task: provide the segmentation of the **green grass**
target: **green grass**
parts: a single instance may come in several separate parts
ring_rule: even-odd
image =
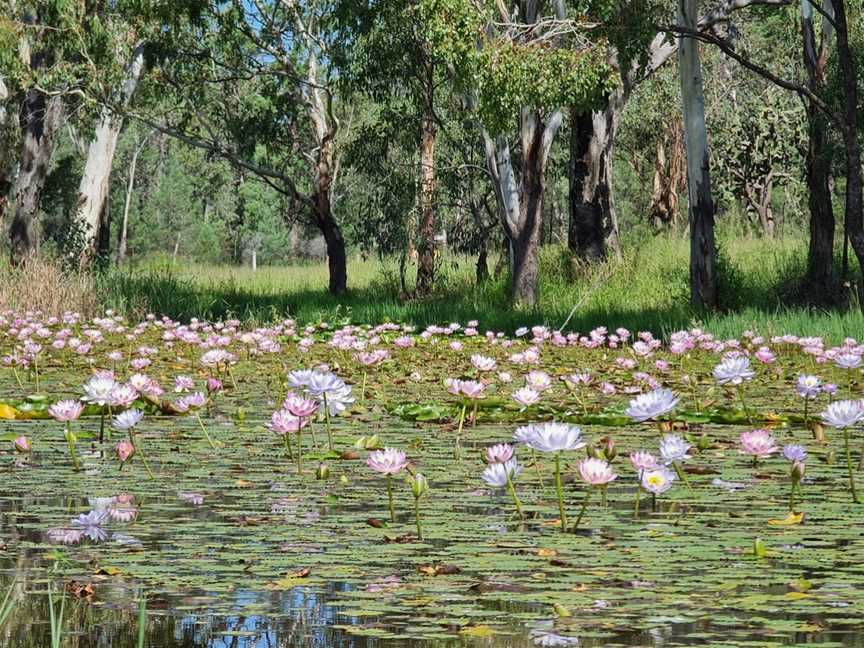
[[[559,329],[576,306],[566,330],[587,331],[599,325],[620,326],[666,334],[680,328],[699,325],[721,336],[736,336],[748,328],[767,334],[790,332],[825,336],[835,340],[862,332],[864,319],[860,310],[824,310],[801,305],[799,281],[805,270],[806,241],[794,238],[769,241],[743,238],[721,240],[724,312],[702,315],[689,307],[688,266],[688,241],[659,235],[627,246],[626,258],[591,268],[575,268],[563,248],[544,248],[541,261],[542,276],[540,304],[532,311],[514,311],[508,304],[506,277],[477,285],[474,280],[475,258],[449,255],[440,262],[435,295],[419,301],[401,296],[396,261],[349,259],[349,294],[339,298],[328,295],[326,263],[262,268],[254,273],[248,268],[151,261],[124,272],[111,272],[100,279],[99,291],[106,306],[139,315],[150,311],[186,321],[193,317],[212,320],[233,317],[261,324],[290,316],[304,322],[358,323],[407,322],[419,325],[476,319],[486,328],[511,332],[520,325],[543,324]],[[414,276],[409,273],[407,285],[412,287]]]

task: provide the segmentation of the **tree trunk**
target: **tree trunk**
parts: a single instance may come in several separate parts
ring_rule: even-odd
[[[805,169],[810,217],[810,233],[806,281],[810,288],[809,294],[819,297],[815,301],[831,295],[837,287],[834,269],[834,248],[835,228],[830,181],[832,159],[827,140],[827,122],[821,113],[811,102],[807,105],[808,135],[808,146]],[[808,85],[813,92],[818,94],[823,91],[826,80],[828,58],[833,31],[832,23],[823,17],[821,43],[817,44],[813,21],[814,11],[809,0],[801,0],[804,63],[808,74]],[[834,9],[829,0],[823,0],[823,10],[827,13]]]
[[[28,91],[23,108],[22,123],[23,143],[15,194],[15,209],[10,229],[11,257],[12,264],[17,266],[22,264],[38,250],[38,237],[37,218],[41,195],[43,190],[54,145],[55,136],[60,124],[62,111],[62,98],[58,95],[48,97],[40,91],[35,89]]]
[[[686,186],[686,159],[682,139],[682,127],[680,119],[675,119],[667,127],[664,132],[657,138],[650,205],[649,209],[653,226],[657,228],[673,226],[677,223],[680,194]]]
[[[681,36],[679,44],[679,56],[683,109],[683,114],[688,173],[689,216],[691,242],[690,251],[690,268],[691,302],[694,307],[714,309],[717,305],[716,272],[716,250],[714,234],[714,205],[712,197],[704,103],[703,82],[697,41],[691,37]],[[679,0],[679,23],[684,29],[693,30],[697,29],[697,18],[698,0]]]
[[[513,265],[511,273],[511,288],[514,305],[518,307],[532,307],[537,304],[539,297],[539,252],[543,221],[543,204],[545,185],[545,158],[541,150],[543,129],[538,126],[534,130],[534,137],[528,141],[523,136],[522,173],[519,192],[520,216],[518,227],[513,228]]]
[[[827,146],[824,122],[811,106],[808,110],[809,143],[806,161],[806,179],[810,216],[810,233],[806,279],[814,295],[826,295],[835,287],[834,264],[833,258],[834,250],[835,223],[830,186],[830,154]]]
[[[430,107],[423,119],[420,152],[420,212],[421,220],[418,241],[418,266],[416,282],[416,293],[421,296],[429,294],[432,290],[434,282],[435,264],[435,198],[436,182],[434,160],[436,137],[436,124]]]
[[[592,262],[605,259],[608,246],[620,257],[619,235],[612,191],[612,169],[613,143],[624,102],[623,91],[616,91],[609,98],[604,110],[592,113],[581,113],[571,109],[570,159],[568,168],[570,224],[568,238],[568,247],[579,259]]]
[[[122,126],[123,116],[115,113],[113,108],[103,106],[94,137],[89,146],[85,167],[79,187],[75,218],[83,237],[80,258],[80,266],[85,267],[91,263],[98,250],[100,241],[104,238],[100,234],[101,221],[109,189],[110,176],[117,144]],[[140,42],[134,50],[119,93],[119,102],[122,107],[127,106],[136,90],[144,62],[144,45]]]
[[[325,239],[328,257],[329,281],[329,290],[331,294],[339,296],[345,294],[347,287],[347,259],[344,240],[341,230],[332,212],[331,196],[334,143],[329,135],[324,137],[319,148],[316,165],[315,182],[316,190],[312,197],[315,221]]]
[[[9,113],[7,109],[7,103],[9,99],[9,91],[4,81],[2,73],[0,73],[0,227],[2,227],[7,204],[8,194],[12,186],[12,159],[11,129],[7,125],[9,118]]]
[[[116,265],[119,267],[123,265],[127,254],[128,240],[128,229],[129,215],[133,193],[138,158],[150,136],[148,133],[142,140],[134,150],[130,161],[129,174],[125,193],[123,215],[116,256]]]
[[[857,63],[856,58],[850,49],[847,19],[845,8],[845,0],[834,0],[838,64],[843,95],[843,114],[844,118],[843,131],[847,178],[845,202],[845,216],[848,235],[860,267],[864,269],[864,194],[864,182],[861,165],[861,147],[858,135],[858,116]]]

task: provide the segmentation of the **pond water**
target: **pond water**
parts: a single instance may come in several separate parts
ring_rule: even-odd
[[[94,368],[115,368],[119,380],[131,374],[123,331],[108,331],[98,350],[85,355],[56,350],[41,356],[39,398],[32,371],[0,369],[0,399],[15,408],[16,418],[0,421],[4,450],[0,455],[0,599],[8,593],[14,607],[0,630],[0,646],[30,648],[52,645],[51,609],[63,606],[62,645],[79,647],[439,647],[765,645],[864,646],[864,531],[861,504],[851,503],[841,433],[829,428],[807,429],[794,381],[801,371],[819,373],[859,399],[859,383],[832,365],[819,366],[796,345],[777,344],[778,363],[763,366],[745,388],[750,424],[736,389],[717,387],[710,373],[721,351],[691,352],[683,363],[663,349],[644,359],[625,349],[542,346],[538,365],[527,367],[509,361],[510,354],[531,346],[520,340],[511,349],[460,336],[464,349],[452,351],[449,334],[400,349],[384,333],[376,345],[392,352],[382,365],[363,369],[351,353],[329,345],[330,333],[316,333],[306,351],[297,346],[302,333],[279,332],[280,352],[249,356],[237,332],[229,347],[239,359],[223,377],[226,387],[200,414],[215,450],[193,414],[171,414],[141,400],[145,418],[135,427],[139,454],[145,454],[156,478],[150,479],[137,456],[121,468],[112,448],[124,436],[109,426],[105,443],[98,443],[100,417],[89,410],[75,423],[82,471],[74,471],[61,424],[46,415],[45,406],[61,398],[77,398]],[[516,450],[525,470],[513,481],[525,513],[521,520],[506,489],[493,489],[481,480],[486,446],[509,441],[520,423],[552,419],[579,421],[588,441],[613,438],[618,455],[611,464],[619,476],[607,489],[605,507],[593,491],[577,530],[560,534],[553,455]],[[622,414],[636,386],[645,386],[641,370],[681,394],[681,404],[665,427],[691,440],[691,456],[682,466],[691,488],[680,481],[654,501],[644,492],[635,515],[639,478],[626,457],[633,450],[657,448],[661,433],[655,423],[633,424]],[[284,395],[286,372],[323,363],[353,386],[356,399],[332,424],[336,452],[328,452],[324,421],[303,429],[303,474],[279,437],[265,427]],[[137,333],[134,346],[154,346],[146,372],[166,387],[169,401],[175,375],[189,375],[200,388],[212,371],[200,367],[200,344],[162,344],[163,328],[152,326]],[[419,504],[423,539],[417,537],[414,500],[404,472],[393,480],[396,522],[389,521],[386,480],[368,467],[362,438],[375,434],[383,445],[402,449],[431,487]],[[476,377],[469,355],[481,350],[513,374],[513,383],[493,379],[475,419],[458,432],[460,402],[444,386],[445,377]],[[739,434],[767,424],[778,442],[807,445],[807,470],[789,518],[790,464],[777,453],[757,463],[740,452]],[[131,494],[131,519],[110,519],[105,542],[56,543],[48,533],[87,511],[106,509],[118,494]],[[575,390],[556,379],[537,406],[522,409],[509,398],[528,370],[544,370],[554,378],[583,369],[616,386],[616,393],[593,386]],[[563,499],[571,525],[590,492],[577,476],[581,450],[563,453]],[[34,448],[24,459],[7,442],[24,433]],[[827,395],[810,402],[809,417],[825,408]],[[107,361],[106,352],[124,348],[124,362]],[[852,457],[858,463],[862,439],[856,431]],[[614,364],[619,356],[635,359],[633,367]],[[659,357],[674,363],[661,371],[654,364]],[[4,354],[18,345],[7,333]]]

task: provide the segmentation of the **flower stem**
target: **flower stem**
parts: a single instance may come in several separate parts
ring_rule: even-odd
[[[420,514],[419,503],[419,498],[415,497],[415,501],[414,506],[415,516],[417,535],[418,540],[422,540],[422,531]]]
[[[143,465],[150,479],[156,479],[150,468],[145,455],[142,449],[136,443],[132,428],[129,428],[128,432],[129,436],[130,442],[135,450],[135,453],[139,455],[141,459]]]
[[[389,507],[390,519],[391,523],[395,523],[395,513],[393,497],[392,478],[389,474],[387,477],[387,490],[389,503]]]
[[[684,470],[679,466],[678,462],[673,462],[672,464],[678,477],[679,477],[686,486],[691,493],[694,492]]]
[[[366,396],[367,371],[364,371],[363,375],[361,391],[361,400],[365,400]]]
[[[520,518],[524,520],[524,516],[521,504],[516,492],[515,487],[512,481],[510,473],[507,473],[507,486],[512,498],[517,512]]]
[[[290,441],[290,431],[286,431],[284,434],[284,443],[287,454],[289,458],[293,460],[294,457],[292,447]]]
[[[66,424],[65,436],[68,446],[74,469],[78,473],[81,469],[80,464],[75,447],[75,438],[70,429],[69,421]]]
[[[537,474],[539,484],[541,491],[545,490],[545,485],[540,468],[540,464],[539,464],[536,451],[532,447],[531,451],[532,455],[532,461],[535,467]]]
[[[302,443],[300,419],[298,419],[297,438],[297,463],[298,475],[302,473]]]
[[[556,493],[558,498],[559,510],[559,514],[561,525],[561,532],[566,533],[567,522],[563,498],[563,489],[560,466],[560,452],[555,455],[555,473]]]
[[[461,409],[459,423],[457,431],[455,448],[454,451],[454,456],[458,461],[461,457],[461,440],[467,407],[467,402],[464,401]]]
[[[215,450],[217,449],[217,445],[214,442],[210,436],[208,431],[201,418],[199,414],[196,412],[195,416],[211,448]]]
[[[853,502],[857,504],[859,501],[856,488],[852,463],[849,439],[849,432],[848,428],[844,428],[844,438],[845,452],[847,464],[849,480],[849,484],[852,495]]]
[[[738,392],[742,407],[749,423],[752,424],[753,422],[752,416],[748,407],[745,399],[743,385],[739,383],[738,388]]]
[[[325,417],[325,421],[328,438],[329,449],[332,451],[334,448],[331,424],[330,415],[327,397],[327,393],[325,391],[323,394],[323,400]]]
[[[592,493],[594,490],[589,488],[584,499],[578,516],[573,526],[574,533],[579,526],[582,520]]]
[[[640,504],[642,488],[637,486],[637,490],[634,510],[634,518],[638,518],[640,511]]]

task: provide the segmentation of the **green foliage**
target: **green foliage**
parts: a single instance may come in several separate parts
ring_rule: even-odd
[[[550,111],[563,106],[573,106],[584,112],[598,108],[603,96],[615,87],[616,80],[603,49],[594,49],[584,52],[533,45],[522,45],[507,41],[495,43],[481,50],[480,66],[478,71],[479,101],[479,112],[484,124],[494,133],[504,132],[510,126],[522,107],[526,106],[545,111]]]

